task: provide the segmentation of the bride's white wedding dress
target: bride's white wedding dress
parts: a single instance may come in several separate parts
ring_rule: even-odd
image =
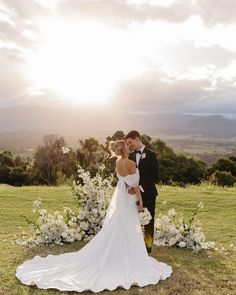
[[[136,195],[132,195],[128,194],[125,183],[131,186],[137,186],[139,182],[139,171],[137,169],[135,174],[123,177],[118,174],[118,183],[110,201],[102,229],[82,248],[78,251],[56,255],[49,255],[46,257],[35,256],[32,260],[27,260],[16,269],[16,276],[23,284],[30,285],[35,285],[39,288],[44,289],[54,288],[63,291],[75,291],[80,292],[88,290],[95,292],[99,292],[105,289],[112,290],[121,287],[128,289],[133,285],[143,286],[151,284],[157,284],[159,280],[163,280],[169,277],[172,272],[172,268],[166,264],[158,261],[152,257],[148,255],[145,245],[142,231],[140,225],[138,211],[136,203]]]

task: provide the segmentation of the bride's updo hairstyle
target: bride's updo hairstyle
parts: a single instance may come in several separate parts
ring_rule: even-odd
[[[126,144],[125,140],[119,140],[115,141],[110,141],[109,145],[109,149],[111,153],[112,156],[122,156],[124,154],[125,148],[125,144]]]

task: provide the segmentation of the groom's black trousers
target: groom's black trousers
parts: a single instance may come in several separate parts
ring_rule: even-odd
[[[156,199],[156,195],[153,195],[153,193],[143,192],[142,193],[143,207],[147,207],[152,217],[152,218],[149,223],[149,224],[144,226],[144,237],[145,243],[148,253],[150,253],[152,249],[153,243],[154,233],[154,229],[155,211]]]

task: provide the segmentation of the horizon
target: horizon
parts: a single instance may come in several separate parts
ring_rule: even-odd
[[[173,115],[177,114],[180,115],[185,115],[200,116],[205,117],[218,115],[230,120],[232,120],[236,119],[236,113],[234,112],[230,112],[226,113],[222,112],[184,112],[178,111],[180,112],[176,112],[160,111],[162,112],[154,111],[153,112],[133,111],[125,110],[121,113],[125,114],[138,115],[156,115],[160,114]],[[2,106],[0,104],[0,111],[6,110],[10,110],[18,107],[22,108],[33,107],[37,108],[38,107],[52,107],[56,105],[49,103],[48,105],[44,104],[25,104],[27,105],[21,104]],[[96,106],[92,106],[84,104],[83,105],[74,103],[75,104],[70,104],[69,107],[73,108],[77,108],[81,110],[83,109],[86,110],[90,109],[98,111],[100,107]],[[68,104],[64,104],[64,101],[59,104],[55,106],[58,108],[62,107],[60,108],[68,107]],[[101,108],[101,110],[111,110],[112,112],[112,108],[109,108],[109,106],[106,106],[106,108]]]

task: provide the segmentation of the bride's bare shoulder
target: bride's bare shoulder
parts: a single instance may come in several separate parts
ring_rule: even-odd
[[[118,160],[117,158],[116,165],[116,170],[117,170],[119,174],[123,175],[128,174],[126,175],[130,174],[134,174],[136,171],[136,165],[134,161],[127,159],[123,159],[119,158]]]
[[[127,163],[129,171],[130,174],[134,174],[136,171],[136,165],[134,161],[128,159]]]

